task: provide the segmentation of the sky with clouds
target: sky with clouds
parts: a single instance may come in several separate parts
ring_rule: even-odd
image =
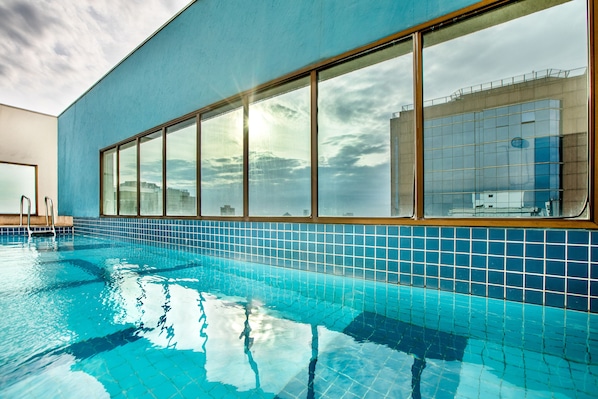
[[[0,0],[0,103],[52,115],[58,115],[133,50],[188,4],[190,0],[31,0]]]

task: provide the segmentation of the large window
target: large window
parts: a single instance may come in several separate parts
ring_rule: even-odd
[[[202,115],[201,130],[201,210],[202,216],[243,216],[243,160],[244,114],[242,104],[234,103],[230,105]]]
[[[21,205],[20,201],[23,194],[31,200],[31,212],[36,214],[37,204],[37,167],[33,165],[28,165],[0,162],[0,214],[19,214]],[[25,201],[23,204],[23,211],[27,213],[27,205]]]
[[[191,119],[186,121],[179,123],[166,129],[166,186],[167,190],[166,201],[166,211],[167,215],[185,216],[192,216],[197,215],[197,132],[195,119]]]
[[[424,109],[425,217],[576,217],[583,211],[587,196],[588,173],[587,142],[587,38],[585,0],[575,0],[544,9],[550,2],[530,1],[511,5],[424,35],[423,65]]]
[[[118,179],[117,156],[116,148],[103,152],[102,167],[102,212],[106,215],[117,215],[117,185]]]
[[[162,164],[162,150],[163,146],[162,133],[163,132],[159,131],[140,138],[139,152],[140,162],[140,215],[163,215]]]
[[[432,224],[436,218],[461,219],[460,224],[470,224],[472,218],[528,219],[527,226],[537,226],[538,219],[573,218],[588,220],[591,216],[588,207],[592,136],[589,129],[588,101],[594,77],[590,75],[588,19],[587,1],[521,1],[480,3],[480,8],[401,37],[397,36],[310,69],[216,103],[182,122],[165,124],[102,151],[102,215],[174,216],[257,219],[297,218],[319,222],[358,221],[369,218],[376,223],[412,219],[415,223]],[[546,226],[569,224],[549,221]]]
[[[249,214],[253,216],[311,216],[311,174],[310,161],[311,157],[310,138],[310,96],[309,79],[305,78],[257,95],[249,106],[248,122],[249,130]]]
[[[119,146],[119,188],[118,192],[119,204],[119,215],[137,215],[137,151],[136,140]]]
[[[413,212],[414,146],[414,127],[412,115],[400,134],[393,131],[398,124],[395,116],[402,106],[413,102],[413,72],[412,42],[407,40],[384,49],[341,64],[320,72],[318,86],[318,132],[319,216],[367,216],[372,217],[411,216]],[[399,170],[395,162],[411,166]],[[391,153],[398,154],[391,163]]]

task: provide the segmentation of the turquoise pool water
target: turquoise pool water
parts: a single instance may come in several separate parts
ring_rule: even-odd
[[[0,306],[3,311],[0,327],[0,397],[5,398],[467,398],[593,398],[598,394],[598,315],[415,288],[410,288],[234,261],[140,245],[69,236],[55,239],[0,237]]]

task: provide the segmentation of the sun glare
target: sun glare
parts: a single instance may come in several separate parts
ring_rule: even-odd
[[[258,109],[251,108],[248,119],[249,138],[251,143],[255,146],[263,146],[267,145],[267,141],[269,137],[270,128],[271,124],[269,120],[270,118],[268,113],[256,107]]]

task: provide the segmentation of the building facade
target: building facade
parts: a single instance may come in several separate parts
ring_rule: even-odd
[[[547,70],[462,89],[444,98],[432,100],[424,108],[424,148],[426,215],[432,217],[574,217],[583,213],[588,189],[588,153],[586,119],[587,97],[580,95],[577,88],[587,83],[587,70],[583,69],[570,71]],[[390,120],[391,138],[391,167],[393,215],[401,214],[401,192],[411,207],[413,151],[410,146],[401,144],[412,140],[413,110],[409,106]]]
[[[598,311],[598,237],[594,183],[595,123],[595,7],[592,1],[529,1],[416,0],[263,2],[196,0],[124,60],[58,117],[58,164],[60,213],[74,216],[76,230],[90,234],[152,243],[214,255],[310,271],[588,311]],[[236,211],[222,211],[223,203]]]
[[[25,192],[31,201],[32,214],[38,213],[43,215],[45,207],[44,197],[51,197],[56,207],[58,202],[57,155],[57,117],[38,113],[0,104],[0,138],[3,144],[0,148],[0,169],[0,214],[19,214],[19,203],[21,195]],[[17,186],[16,191],[10,188]]]

